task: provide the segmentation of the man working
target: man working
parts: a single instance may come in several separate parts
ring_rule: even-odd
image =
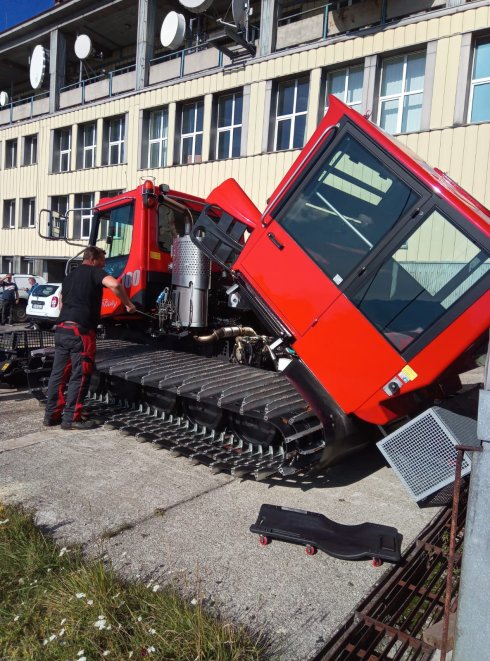
[[[43,425],[50,426],[61,424],[62,429],[83,429],[93,427],[93,422],[83,417],[83,402],[87,393],[94,364],[96,348],[96,328],[99,322],[103,290],[104,286],[115,292],[129,313],[136,309],[122,285],[113,277],[103,270],[105,263],[105,252],[99,248],[89,247],[84,251],[82,264],[68,275],[63,282],[61,295],[62,307],[55,333],[55,357],[48,385],[46,410]],[[64,393],[67,386],[66,397]]]
[[[0,285],[3,289],[1,296],[1,318],[0,320],[1,326],[11,322],[11,317],[13,305],[18,303],[19,299],[18,288],[15,282],[12,281],[12,274],[8,274],[0,281]]]

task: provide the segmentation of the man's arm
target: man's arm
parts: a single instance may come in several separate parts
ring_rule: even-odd
[[[136,310],[136,306],[131,302],[124,288],[120,282],[116,280],[113,276],[107,275],[102,281],[103,286],[108,288],[117,295],[125,307],[127,312],[133,312]]]
[[[18,304],[19,302],[19,292],[18,287],[14,282],[15,303]]]

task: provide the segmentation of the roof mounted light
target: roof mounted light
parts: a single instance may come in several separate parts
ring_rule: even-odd
[[[142,185],[142,192],[143,204],[145,208],[152,208],[156,206],[157,202],[157,196],[155,192],[155,187],[154,182],[150,179],[146,179]]]

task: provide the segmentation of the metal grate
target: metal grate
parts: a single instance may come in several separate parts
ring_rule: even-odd
[[[415,501],[422,500],[454,481],[454,477],[457,454],[455,446],[462,444],[467,445],[478,445],[476,420],[436,407],[429,409],[377,443],[378,447],[390,465],[396,473]],[[471,461],[465,453],[462,466],[462,476],[467,475],[471,469]]]

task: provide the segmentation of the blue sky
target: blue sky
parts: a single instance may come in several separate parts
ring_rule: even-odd
[[[0,32],[20,23],[31,17],[36,15],[44,11],[49,8],[54,6],[54,0],[0,0]]]

